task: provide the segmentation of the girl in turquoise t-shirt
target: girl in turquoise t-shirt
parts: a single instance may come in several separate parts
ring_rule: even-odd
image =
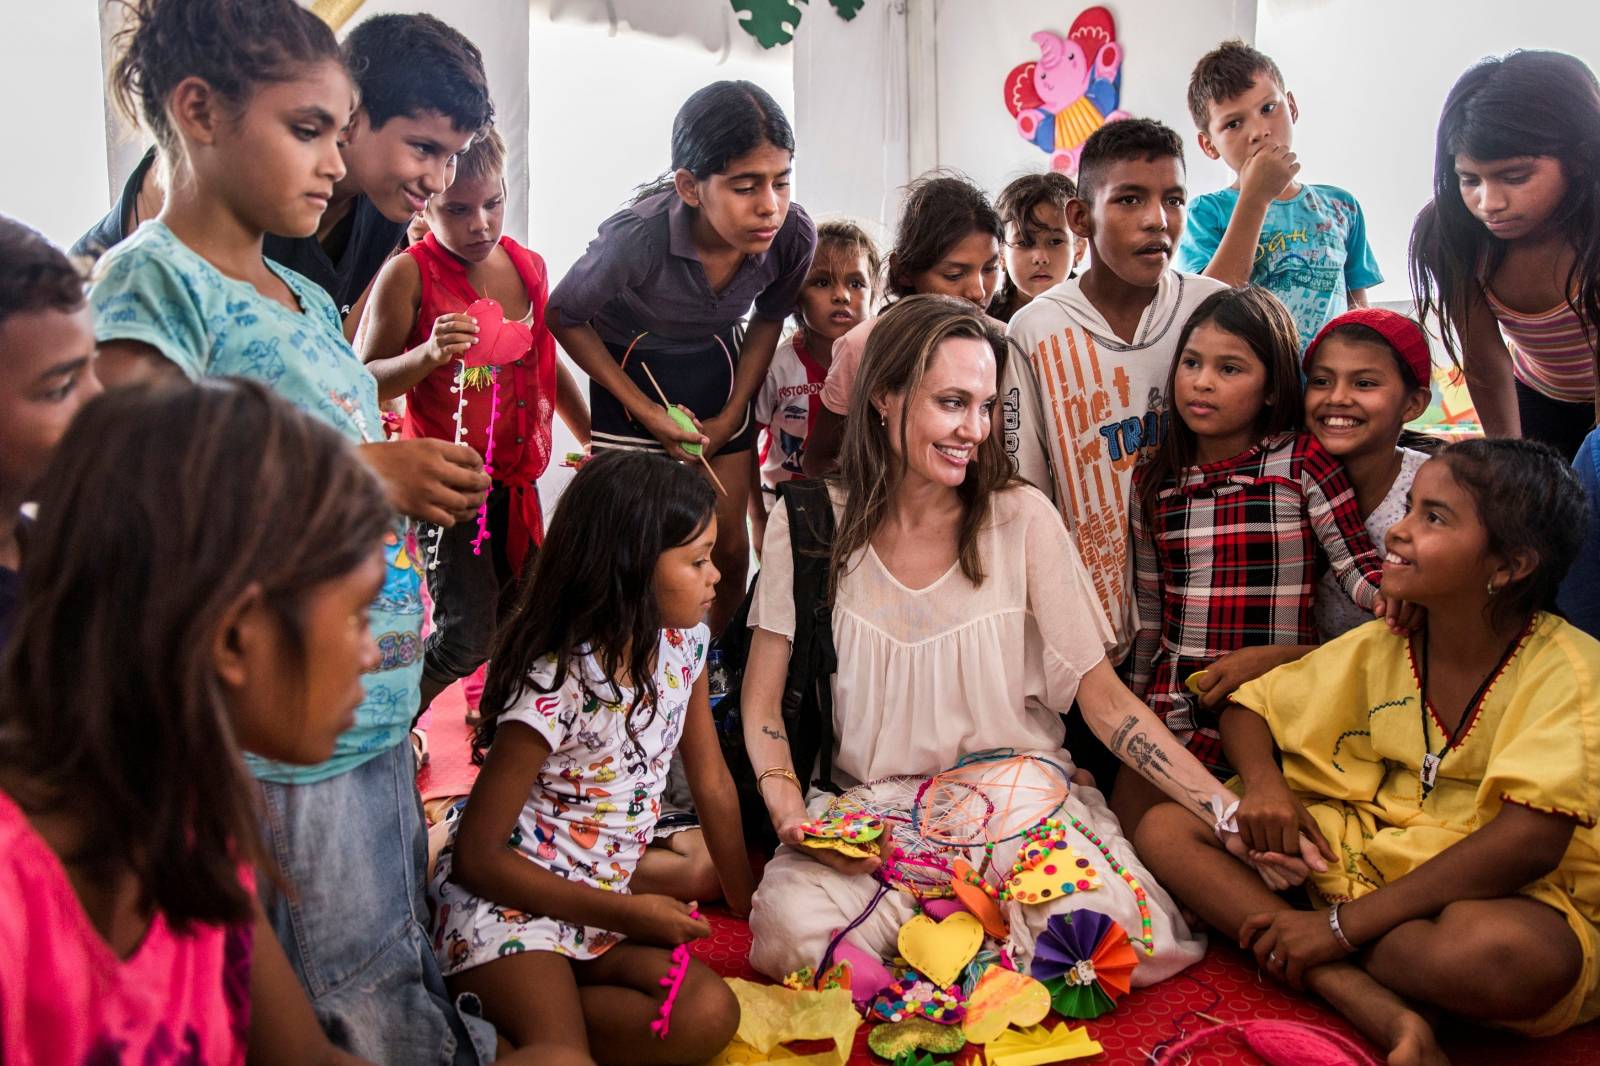
[[[170,191],[160,215],[103,258],[90,297],[106,387],[170,374],[253,377],[357,443],[399,513],[445,525],[474,518],[489,483],[476,452],[444,441],[383,442],[375,382],[343,338],[336,309],[323,289],[262,255],[264,233],[304,237],[316,232],[331,193],[346,171],[336,142],[355,105],[355,92],[330,29],[291,0],[141,0],[134,8],[111,79],[118,98],[130,112],[137,110],[157,140]],[[269,912],[303,980],[315,988],[318,1014],[346,1028],[352,1049],[387,1063],[438,1064],[470,1040],[446,999],[413,906],[422,891],[422,817],[415,795],[397,787],[413,770],[406,740],[418,698],[422,612],[419,575],[402,522],[388,536],[386,577],[369,615],[381,658],[365,678],[365,697],[328,760],[309,768],[255,760],[250,767],[263,786],[277,864],[299,893],[297,906],[275,892]]]

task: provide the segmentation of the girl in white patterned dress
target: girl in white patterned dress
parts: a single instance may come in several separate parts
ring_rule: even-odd
[[[709,634],[701,620],[712,602],[719,575],[709,556],[717,533],[712,489],[688,467],[646,453],[619,451],[592,459],[568,487],[516,611],[496,641],[474,752],[484,765],[431,883],[434,944],[452,994],[473,993],[514,1051],[501,1062],[702,1062],[726,1045],[738,1023],[738,1005],[722,980],[696,961],[683,973],[664,1040],[650,1030],[663,1005],[673,948],[710,932],[692,903],[629,892],[629,879],[654,830],[669,765],[681,739],[688,777],[728,906],[747,913],[754,885],[741,834],[736,794],[714,733],[703,670]]]

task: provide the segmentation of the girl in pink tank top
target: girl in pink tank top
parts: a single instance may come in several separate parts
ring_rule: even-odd
[[[1464,365],[1472,398],[1486,432],[1492,436],[1523,436],[1548,442],[1570,459],[1595,421],[1597,393],[1597,326],[1600,322],[1600,186],[1594,179],[1600,141],[1600,83],[1580,59],[1553,51],[1519,51],[1480,62],[1460,77],[1447,98],[1437,131],[1433,200],[1419,213],[1411,241],[1411,276],[1420,318],[1434,317],[1449,355]]]
[[[87,1063],[204,1064],[354,1062],[325,1037],[256,899],[259,810],[240,750],[295,764],[327,760],[363,695],[362,674],[379,663],[367,609],[384,580],[389,505],[374,476],[334,429],[301,414],[258,382],[211,379],[202,384],[119,390],[92,399],[75,418],[45,475],[29,549],[15,634],[0,676],[0,932],[0,1060],[11,1066]]]

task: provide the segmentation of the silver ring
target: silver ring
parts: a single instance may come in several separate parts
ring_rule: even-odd
[[[1269,952],[1268,961],[1270,963],[1276,963],[1278,960],[1278,955],[1274,952]]]

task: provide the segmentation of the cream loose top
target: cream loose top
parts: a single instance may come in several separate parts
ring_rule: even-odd
[[[1013,748],[1019,753],[1059,753],[1065,734],[1060,715],[1072,706],[1081,677],[1100,662],[1113,638],[1088,575],[1058,513],[1045,495],[1021,483],[994,496],[990,521],[978,536],[985,581],[977,587],[963,575],[958,562],[925,589],[909,589],[892,576],[869,545],[852,559],[832,607],[833,636],[839,665],[832,684],[835,737],[834,778],[841,787],[896,774],[930,775],[951,766],[964,755],[993,748]],[[793,639],[792,561],[786,507],[772,508],[749,624]],[[842,513],[842,496],[835,492],[835,514]]]

